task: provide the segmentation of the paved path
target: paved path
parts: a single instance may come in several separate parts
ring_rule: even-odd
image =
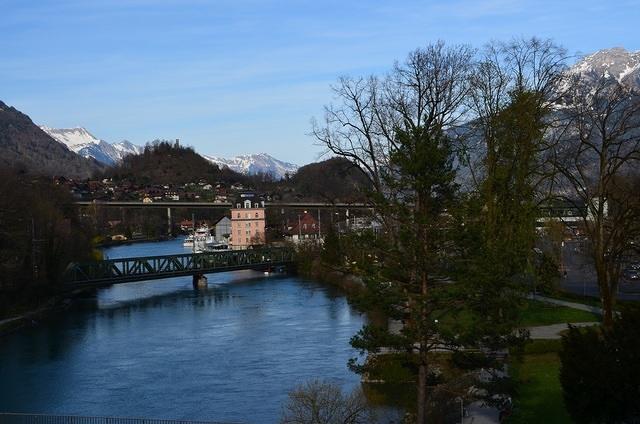
[[[532,294],[527,297],[534,300],[535,300],[566,307],[589,312],[594,313],[599,315],[603,315],[603,310],[599,307],[584,304],[580,303],[566,301],[547,297],[534,294]]]
[[[527,330],[529,330],[531,339],[560,339],[561,337],[560,333],[568,329],[569,328],[567,323],[563,323],[561,324],[556,324],[544,326],[527,327]],[[586,327],[601,324],[598,322],[581,322],[579,323],[571,323],[572,326],[579,327]]]

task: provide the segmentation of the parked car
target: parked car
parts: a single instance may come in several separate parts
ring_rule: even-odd
[[[632,281],[636,281],[640,280],[640,269],[631,267],[628,268],[623,271],[623,276],[625,280]]]

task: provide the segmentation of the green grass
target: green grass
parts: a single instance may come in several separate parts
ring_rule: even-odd
[[[532,354],[524,355],[521,362],[515,361],[511,363],[511,371],[517,386],[517,395],[514,402],[513,415],[508,419],[508,424],[541,423],[549,424],[560,423],[568,423],[572,422],[566,410],[562,396],[562,391],[559,379],[560,360],[557,354],[553,353]]]
[[[588,312],[557,305],[549,304],[543,302],[528,300],[522,313],[522,321],[521,325],[525,327],[534,326],[541,326],[561,323],[592,322],[601,321],[598,315]]]
[[[598,297],[584,296],[577,294],[560,290],[552,294],[546,295],[543,294],[543,296],[555,299],[561,300],[593,306],[598,307],[603,307]],[[633,300],[629,300],[617,299],[615,303],[621,305],[630,304],[634,304],[638,302]]]
[[[597,297],[585,296],[569,292],[562,291],[558,291],[548,295],[543,295],[543,296],[555,299],[588,305],[590,306],[601,307],[601,302]]]
[[[540,339],[536,340],[529,340],[524,347],[524,351],[523,352],[525,355],[530,354],[537,354],[556,353],[560,351],[561,347],[561,339]]]

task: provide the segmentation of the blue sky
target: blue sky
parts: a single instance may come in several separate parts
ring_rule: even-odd
[[[559,0],[343,1],[265,0],[58,0],[52,1],[0,0],[0,99],[28,114],[36,123],[56,127],[84,126],[98,137],[111,142],[127,139],[140,145],[155,138],[179,139],[203,153],[224,156],[265,151],[281,159],[301,164],[316,160],[322,150],[309,135],[311,117],[322,117],[322,107],[333,100],[329,85],[340,75],[364,75],[384,72],[396,61],[415,48],[440,39],[450,43],[468,43],[478,47],[492,39],[506,40],[515,36],[552,38],[573,53],[586,53],[619,45],[631,50],[640,50],[640,0]]]

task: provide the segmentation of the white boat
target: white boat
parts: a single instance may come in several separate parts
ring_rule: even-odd
[[[211,245],[215,243],[215,239],[210,233],[208,226],[204,225],[195,230],[195,233],[189,234],[185,239],[183,243],[183,247],[195,247],[196,250],[203,250],[207,245]]]
[[[186,236],[183,242],[183,246],[186,247],[193,247],[193,244],[194,238],[192,234],[190,234]]]

